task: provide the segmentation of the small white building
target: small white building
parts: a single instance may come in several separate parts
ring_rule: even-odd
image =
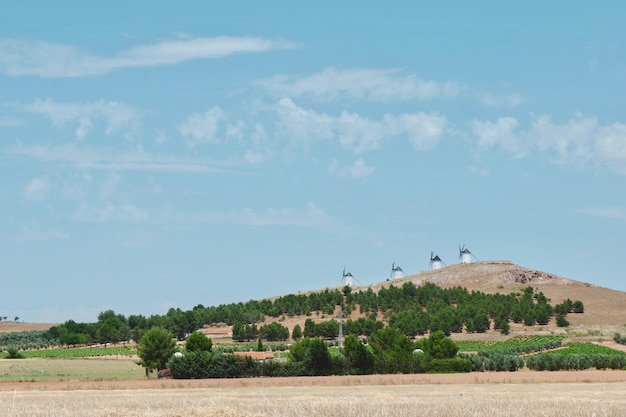
[[[353,286],[354,277],[353,276],[350,272],[346,272],[345,269],[344,269],[342,277],[342,284],[345,286]]]
[[[432,252],[431,251],[430,264],[430,265],[433,271],[434,270],[441,269],[444,265],[444,264],[440,257]]]
[[[400,279],[405,277],[405,273],[404,272],[400,266],[396,266],[394,262],[392,265],[391,274],[391,279]]]
[[[464,246],[459,246],[459,260],[460,258],[462,264],[467,264],[472,263],[472,253],[463,245]]]

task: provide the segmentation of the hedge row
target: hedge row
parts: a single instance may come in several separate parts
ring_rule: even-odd
[[[471,370],[475,372],[492,371],[502,372],[503,371],[516,371],[524,367],[525,363],[522,357],[515,355],[503,354],[495,352],[485,356],[482,351],[478,354],[465,354],[463,353],[459,354],[460,357],[469,360],[471,363]]]
[[[526,365],[529,369],[541,371],[546,370],[554,371],[559,370],[580,370],[593,368],[600,369],[622,369],[626,368],[626,356],[622,355],[592,354],[578,354],[564,355],[553,353],[545,353],[532,356],[526,358]]]

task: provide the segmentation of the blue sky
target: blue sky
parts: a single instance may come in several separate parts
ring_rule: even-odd
[[[169,309],[237,302],[339,285],[344,266],[364,285],[388,279],[393,261],[410,274],[427,269],[431,250],[449,264],[458,262],[458,244],[465,244],[479,260],[508,259],[520,265],[619,290],[626,290],[622,246],[626,232],[626,5],[622,2],[555,2],[512,5],[499,2],[441,2],[437,4],[321,1],[304,7],[290,2],[190,2],[183,6],[169,2],[22,2],[4,6],[0,19],[0,267],[3,279],[0,314],[37,322],[95,321],[98,312],[108,309],[124,314],[163,314]]]

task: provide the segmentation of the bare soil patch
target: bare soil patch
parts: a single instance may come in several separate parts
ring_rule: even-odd
[[[2,321],[0,324],[0,333],[22,332],[29,331],[35,331],[48,330],[57,324],[43,323],[32,323],[16,322]]]

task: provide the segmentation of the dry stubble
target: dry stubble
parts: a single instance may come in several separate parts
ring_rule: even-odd
[[[622,416],[626,407],[626,383],[557,384],[491,384],[425,385],[333,387],[306,386],[294,387],[248,387],[232,388],[69,391],[0,391],[0,415],[13,417],[90,416],[108,417],[215,416],[227,417],[252,416],[292,417],[308,416],[315,417],[351,416],[376,417],[419,415],[434,417],[487,416],[494,417],[560,416],[581,417],[594,417]]]

